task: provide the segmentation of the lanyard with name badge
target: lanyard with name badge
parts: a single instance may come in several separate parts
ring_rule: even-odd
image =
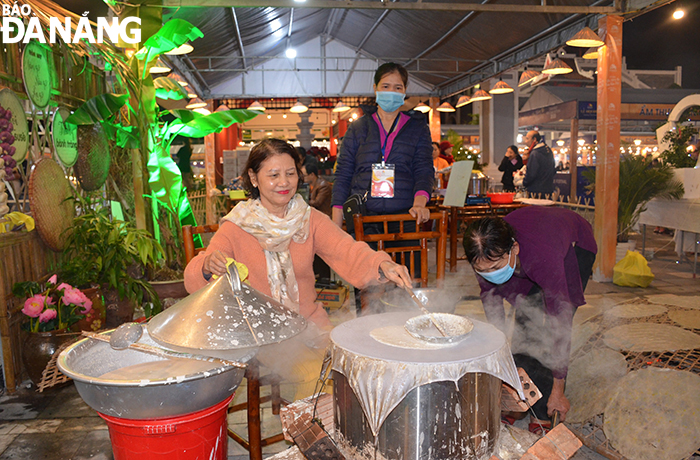
[[[370,196],[374,198],[394,198],[395,164],[387,164],[385,161],[386,156],[385,152],[389,137],[394,130],[400,117],[397,115],[388,133],[386,133],[385,140],[381,147],[381,163],[376,163],[372,164],[372,178],[370,192]],[[381,129],[385,131],[380,119]]]

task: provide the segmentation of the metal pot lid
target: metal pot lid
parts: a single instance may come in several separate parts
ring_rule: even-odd
[[[147,327],[150,337],[164,346],[179,350],[221,351],[254,348],[287,340],[305,329],[306,323],[304,318],[273,299],[257,291],[247,284],[242,283],[236,269],[232,263],[227,274],[185,298],[173,306],[157,315],[149,321]]]

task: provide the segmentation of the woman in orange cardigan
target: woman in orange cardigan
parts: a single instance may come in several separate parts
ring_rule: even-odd
[[[316,302],[315,279],[312,266],[315,253],[325,260],[343,279],[360,288],[390,280],[402,287],[412,285],[407,268],[394,263],[386,253],[373,251],[365,242],[358,242],[333,223],[326,215],[308,206],[296,192],[298,185],[302,182],[301,161],[294,147],[282,140],[270,139],[261,141],[251,151],[242,179],[252,199],[240,203],[225,217],[205,252],[192,259],[185,270],[185,286],[189,293],[204,287],[214,274],[219,275],[225,274],[227,256],[246,265],[249,271],[248,281],[253,288],[272,297],[323,328],[331,325],[321,302]]]

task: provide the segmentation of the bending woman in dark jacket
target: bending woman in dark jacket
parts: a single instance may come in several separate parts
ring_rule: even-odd
[[[342,227],[343,215],[343,204],[351,194],[363,194],[370,190],[374,170],[374,179],[385,179],[375,181],[374,193],[368,193],[366,206],[368,215],[411,213],[418,225],[428,220],[430,211],[426,208],[433,186],[434,174],[430,133],[424,114],[415,111],[399,112],[405,97],[408,74],[405,68],[397,64],[387,63],[379,67],[374,78],[378,107],[361,106],[364,115],[351,124],[340,147],[333,190],[333,222]],[[393,176],[393,180],[386,179]]]

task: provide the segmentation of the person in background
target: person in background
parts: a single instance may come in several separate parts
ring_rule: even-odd
[[[523,161],[518,151],[517,146],[512,145],[507,148],[503,159],[498,169],[503,172],[501,181],[503,185],[503,192],[515,192],[515,186],[513,181],[514,173],[523,167]]]
[[[554,191],[554,178],[556,173],[553,153],[550,147],[546,145],[540,134],[537,131],[533,130],[527,133],[523,140],[524,143],[529,146],[529,154],[526,171],[523,181],[523,185],[529,194],[541,196],[551,195]]]
[[[449,167],[449,163],[445,159],[440,157],[440,150],[438,142],[432,142],[433,152],[432,150],[433,164],[435,170],[436,178],[436,188],[443,189],[447,187],[447,182],[445,178],[445,174],[437,172]]]
[[[445,140],[439,144],[440,154],[440,158],[441,158],[447,161],[450,166],[454,163],[454,158],[452,154],[453,146],[449,141]]]
[[[505,333],[507,328],[503,299],[513,306],[515,321],[511,345],[516,365],[524,369],[544,396],[532,408],[535,415],[531,416],[530,431],[540,434],[552,427],[549,418],[556,410],[564,421],[570,405],[564,391],[570,353],[572,321],[577,308],[585,303],[584,292],[591,274],[597,248],[591,225],[582,217],[570,210],[538,206],[531,206],[513,211],[505,217],[485,217],[472,222],[466,230],[463,241],[466,257],[474,270],[481,290],[481,298],[487,319]]]
[[[331,217],[332,184],[320,177],[317,165],[311,163],[307,163],[302,167],[302,171],[304,182],[309,184],[310,188],[310,192],[309,205],[315,208]]]

